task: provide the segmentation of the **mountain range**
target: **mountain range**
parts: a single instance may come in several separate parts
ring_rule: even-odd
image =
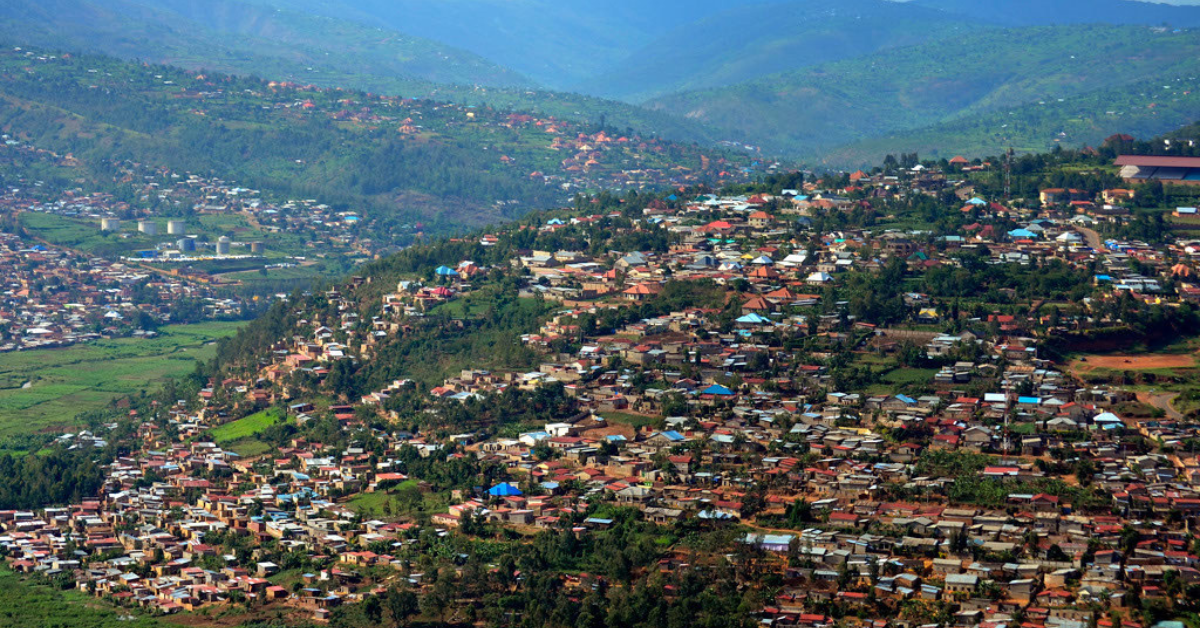
[[[623,0],[187,0],[11,0],[0,5],[0,41],[101,54],[331,87],[336,86],[542,114],[633,130],[680,141],[710,144],[720,141],[827,167],[850,165],[874,147],[938,146],[947,153],[992,150],[1007,144],[1039,151],[1059,142],[1093,142],[1128,125],[1154,133],[1192,121],[1187,82],[1200,74],[1194,28],[1200,27],[1200,7],[1117,0],[665,0],[650,2]],[[1179,106],[1148,112],[1142,84],[1181,85]],[[1108,99],[1122,103],[1123,115],[1112,115]]]

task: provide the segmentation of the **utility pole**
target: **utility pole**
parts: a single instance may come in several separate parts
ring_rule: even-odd
[[[1004,190],[1005,200],[1007,202],[1011,200],[1012,168],[1012,162],[1014,154],[1013,148],[1009,147],[1005,154],[1004,162],[1005,180]]]

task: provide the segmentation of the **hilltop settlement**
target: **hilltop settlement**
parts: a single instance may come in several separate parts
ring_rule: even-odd
[[[532,215],[502,228],[410,248],[368,265],[344,283],[290,296],[224,346],[221,359],[165,395],[122,407],[112,423],[58,437],[58,448],[100,459],[96,491],[68,504],[0,511],[0,549],[11,569],[156,615],[225,612],[349,626],[424,620],[521,626],[678,625],[801,627],[1166,628],[1200,601],[1200,546],[1191,529],[1200,519],[1200,404],[1181,387],[1194,382],[1200,247],[1192,187],[1119,178],[1107,149],[998,161],[892,159],[874,171],[821,177],[786,175],[723,192],[685,186],[668,193],[580,197],[573,209]],[[1166,346],[1169,352],[1138,356],[1138,348]],[[1045,174],[1068,162],[1074,175]]]

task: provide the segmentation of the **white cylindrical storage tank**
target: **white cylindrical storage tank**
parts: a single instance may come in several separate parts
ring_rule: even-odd
[[[115,218],[101,218],[101,229],[104,231],[118,231],[121,227],[121,223],[119,219]]]
[[[265,251],[265,247],[264,243],[260,241],[250,243],[250,251],[252,254],[259,255],[263,254]]]
[[[219,255],[229,255],[231,248],[231,239],[226,236],[221,236],[218,240],[216,247],[216,253]]]
[[[186,235],[186,221],[182,220],[170,220],[168,223],[168,234],[173,235]]]
[[[152,221],[138,221],[138,231],[149,236],[156,236],[158,232],[157,224]]]

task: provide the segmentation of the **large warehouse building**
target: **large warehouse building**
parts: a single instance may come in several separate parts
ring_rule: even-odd
[[[1122,167],[1119,176],[1132,183],[1146,183],[1157,180],[1164,184],[1193,185],[1200,186],[1200,157],[1121,155],[1116,160],[1115,164]]]

